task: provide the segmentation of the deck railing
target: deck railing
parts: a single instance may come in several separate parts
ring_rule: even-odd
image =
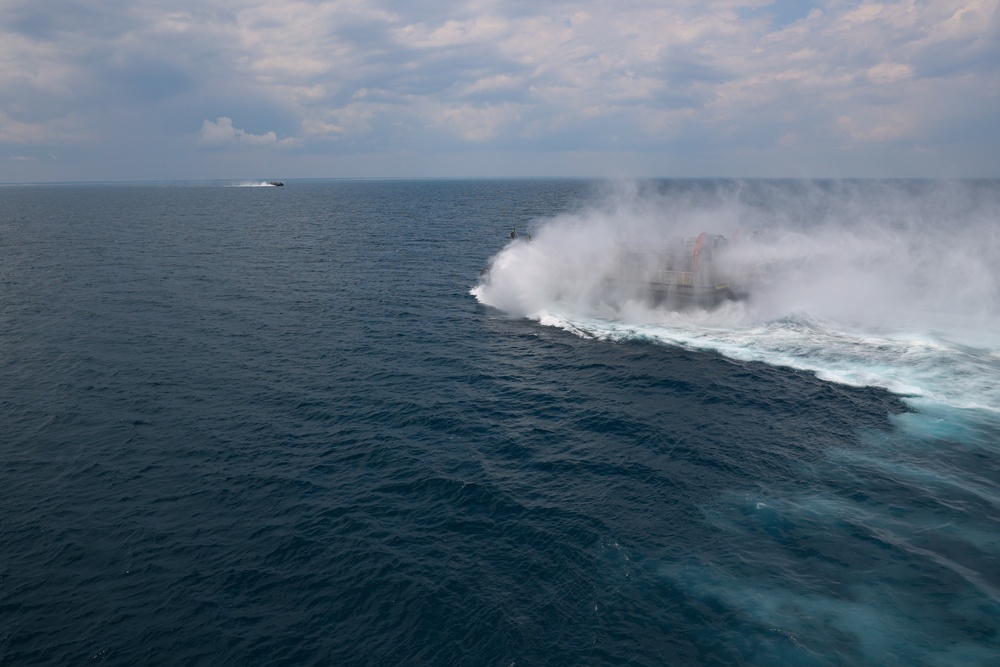
[[[682,285],[689,286],[695,284],[696,273],[685,271],[660,270],[656,272],[652,282],[659,284],[674,285]]]

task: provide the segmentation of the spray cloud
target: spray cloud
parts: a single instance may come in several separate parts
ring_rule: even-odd
[[[480,301],[514,315],[539,319],[556,312],[564,318],[597,317],[630,323],[669,322],[671,317],[697,318],[707,325],[762,323],[800,314],[878,330],[912,328],[981,333],[993,329],[1000,305],[1000,184],[990,181],[937,182],[917,181],[804,182],[800,181],[684,181],[660,183],[619,183],[606,185],[579,209],[539,222],[530,242],[523,238],[511,242],[492,260],[490,272],[473,292]],[[747,302],[728,304],[712,312],[672,313],[670,305],[653,305],[639,293],[608,294],[608,278],[621,268],[622,252],[654,252],[678,237],[693,237],[704,231],[743,240],[729,245],[720,261],[725,266],[726,279],[748,294]]]

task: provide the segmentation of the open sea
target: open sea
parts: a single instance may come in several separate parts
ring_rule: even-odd
[[[629,183],[547,180],[369,180],[117,185],[4,186],[0,196],[0,665],[379,665],[810,665],[1000,665],[1000,181],[664,181]],[[760,232],[739,258],[756,285],[751,298],[708,312],[602,300],[594,290],[622,243],[740,229]]]

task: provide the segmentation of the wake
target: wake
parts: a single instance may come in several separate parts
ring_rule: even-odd
[[[618,342],[637,340],[718,353],[735,360],[760,362],[810,372],[829,382],[886,388],[918,407],[984,411],[1000,415],[1000,322],[1000,236],[1000,186],[995,183],[958,183],[869,182],[853,184],[724,183],[713,189],[662,193],[627,184],[577,212],[539,221],[531,242],[514,240],[498,253],[472,293],[480,303],[588,338]],[[621,260],[620,248],[651,246],[703,229],[733,235],[739,228],[761,230],[757,241],[732,248],[726,256],[731,276],[752,286],[749,300],[726,302],[712,310],[655,305],[640,295],[609,296],[603,288]]]

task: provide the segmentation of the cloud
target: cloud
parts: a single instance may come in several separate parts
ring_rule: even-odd
[[[69,144],[78,144],[90,140],[93,135],[86,122],[79,114],[69,111],[67,116],[46,118],[17,118],[0,109],[0,144],[27,146],[52,143]]]
[[[461,138],[470,142],[484,142],[494,138],[506,128],[517,123],[520,119],[520,114],[516,105],[487,105],[481,106],[463,105],[461,106],[445,106],[438,110],[432,122]]]
[[[295,138],[278,139],[274,130],[260,135],[250,133],[234,127],[231,119],[227,117],[219,117],[216,122],[205,120],[202,125],[199,142],[202,146],[216,148],[238,145],[243,146],[272,146],[285,147],[298,145],[300,141]]]
[[[200,125],[198,147],[297,147],[314,154],[446,153],[466,150],[661,153],[665,159],[707,160],[720,173],[731,166],[727,156],[741,154],[764,173],[804,159],[803,170],[818,171],[831,160],[855,154],[854,171],[865,174],[871,163],[864,151],[899,149],[894,168],[907,173],[917,164],[928,170],[948,154],[959,164],[1000,166],[997,132],[983,134],[1000,112],[1000,0],[881,1],[835,0],[795,3],[765,0],[675,0],[514,2],[429,0],[418,5],[400,0],[176,0],[167,7],[153,0],[136,0],[114,11],[102,0],[63,0],[59,13],[31,0],[7,0],[0,8],[0,144],[45,147],[90,144],[95,154],[115,142],[149,153],[173,148]],[[230,109],[241,125],[262,130],[242,130],[216,111]]]
[[[913,68],[909,65],[897,63],[881,63],[867,70],[867,74],[872,83],[883,85],[895,83],[912,78],[913,74]]]
[[[447,20],[439,25],[423,23],[406,25],[392,31],[396,38],[401,44],[414,48],[428,49],[433,48],[444,48],[474,44],[493,43],[509,34],[512,25],[501,16],[487,15],[465,20]]]
[[[896,140],[905,136],[914,129],[914,122],[909,114],[891,110],[880,113],[872,113],[863,118],[847,116],[842,116],[837,119],[837,125],[844,133],[850,137],[852,143],[879,143]]]

